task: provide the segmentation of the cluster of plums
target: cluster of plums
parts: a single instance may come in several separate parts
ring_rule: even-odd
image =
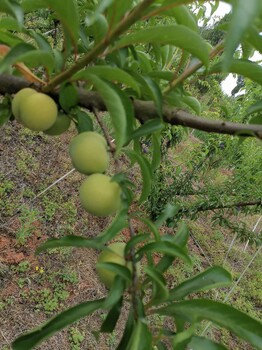
[[[111,177],[103,174],[108,168],[110,159],[105,138],[98,133],[91,131],[87,131],[79,134],[72,139],[69,148],[69,152],[73,166],[79,172],[88,176],[84,181],[80,187],[80,201],[83,208],[88,212],[97,216],[106,216],[114,214],[120,208],[121,202],[121,188],[117,182],[111,181]],[[13,99],[12,104],[12,112],[18,122],[29,129],[35,131],[41,131],[49,135],[60,135],[70,127],[70,118],[65,114],[59,112],[56,104],[52,98],[47,95],[30,88],[24,88],[17,93]],[[124,255],[125,243],[121,242],[117,242],[108,246],[106,250],[102,251],[98,258],[98,263],[112,262],[128,267],[131,271],[131,263],[126,261]],[[97,271],[102,281],[107,287],[111,286],[116,275],[116,273],[103,268],[97,267]]]

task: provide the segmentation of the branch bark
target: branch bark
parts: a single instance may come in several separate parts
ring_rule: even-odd
[[[229,122],[218,120],[211,120],[191,114],[178,108],[173,108],[165,105],[163,109],[163,120],[168,123],[174,125],[179,125],[196,129],[208,132],[233,135],[250,136],[255,136],[262,139],[262,125],[245,124]],[[30,86],[40,91],[41,91],[41,87],[26,81],[21,78],[6,74],[0,74],[0,94],[11,94],[15,93],[21,89]],[[152,101],[133,100],[133,104],[136,118],[142,123],[144,123],[149,120],[159,118],[157,109]],[[78,88],[79,100],[79,105],[92,111],[95,109],[102,111],[106,111],[106,106],[98,93]],[[58,102],[58,92],[53,92],[49,94]]]
[[[231,203],[223,205],[212,205],[208,207],[202,207],[196,208],[196,212],[201,212],[215,210],[222,209],[241,208],[249,206],[262,206],[262,197],[261,199],[245,202]],[[181,208],[178,213],[183,213],[183,215],[191,211],[193,209],[191,208],[184,210]]]

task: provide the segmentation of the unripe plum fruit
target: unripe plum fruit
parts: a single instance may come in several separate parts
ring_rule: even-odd
[[[60,135],[69,129],[69,128],[71,121],[69,117],[65,114],[61,113],[59,113],[54,124],[48,129],[44,131],[44,133],[51,136],[55,136]]]
[[[12,101],[12,112],[16,120],[20,122],[20,107],[22,102],[30,96],[37,93],[37,91],[31,88],[23,88],[25,89],[21,89],[18,93],[16,93]]]
[[[105,216],[114,214],[120,208],[121,202],[121,188],[117,182],[111,181],[111,177],[107,176],[103,174],[92,174],[84,181],[80,187],[80,201],[83,208],[88,212],[94,215],[99,216]]]
[[[70,144],[69,148],[69,152],[72,162],[73,166],[81,173],[86,174],[98,173],[102,173],[108,168],[109,164],[109,155],[107,151],[107,147],[106,141],[103,136],[95,132],[83,132],[73,138]]]
[[[123,242],[117,242],[112,244],[111,244],[107,247],[108,249],[102,251],[98,257],[97,263],[115,263],[120,265],[125,266],[132,272],[132,263],[125,260],[124,253],[125,248],[126,244]],[[109,289],[112,285],[116,276],[116,273],[112,271],[97,266],[96,269],[100,279]]]
[[[42,93],[33,94],[20,103],[20,119],[22,124],[28,128],[34,131],[44,131],[48,129],[55,123],[58,113],[57,106],[53,99],[47,95]]]

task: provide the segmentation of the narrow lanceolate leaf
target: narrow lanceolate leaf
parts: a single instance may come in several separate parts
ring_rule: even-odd
[[[2,0],[1,0],[0,5],[0,12],[3,12],[9,14],[14,17],[17,21],[17,23],[22,25],[23,23],[23,10],[20,5],[16,1]]]
[[[97,263],[96,267],[99,269],[103,269],[111,271],[115,273],[116,273],[116,275],[120,276],[124,279],[129,282],[131,279],[131,274],[130,270],[126,267],[116,263],[107,262],[109,263]]]
[[[98,235],[96,240],[100,243],[105,243],[110,240],[114,238],[120,231],[127,227],[128,227],[127,212],[127,210],[126,209],[122,209],[124,210],[120,211],[113,221],[102,233]]]
[[[165,222],[166,220],[174,217],[178,212],[180,208],[179,206],[175,205],[173,205],[169,203],[165,208],[161,214],[155,222],[155,225],[158,227],[162,226]]]
[[[208,46],[204,40],[197,33],[183,25],[168,25],[166,26],[158,26],[144,29],[130,34],[125,36],[116,43],[115,49],[131,45],[138,43],[151,43],[170,44],[185,50],[189,52],[194,56],[201,60],[208,67],[209,59],[209,51]]]
[[[10,119],[11,115],[12,115],[10,105],[9,107],[7,103],[1,103],[0,106],[0,127],[2,126]]]
[[[142,320],[138,320],[135,326],[134,327],[130,340],[126,349],[127,350],[152,350],[152,335],[147,326]]]
[[[262,111],[262,100],[261,100],[257,102],[251,106],[250,106],[246,112],[246,116]]]
[[[74,43],[76,43],[78,39],[79,35],[79,20],[77,4],[76,0],[44,0],[46,5],[48,5],[51,9],[55,11],[55,15],[61,22],[65,31],[68,33]]]
[[[227,329],[241,338],[247,341],[257,349],[262,350],[262,324],[258,321],[239,311],[228,305],[219,302],[203,299],[195,299],[188,301],[184,301],[172,304],[157,310],[155,312],[161,315],[172,316],[176,317],[176,315],[191,323],[201,322],[203,320],[208,320],[218,325]]]
[[[46,6],[45,0],[22,0],[21,3],[21,5],[25,13],[32,12],[38,9],[43,8]]]
[[[250,27],[252,28],[249,28],[247,39],[248,43],[250,43],[255,49],[261,53],[262,53],[262,38],[259,32],[259,30],[254,27]]]
[[[188,344],[188,348],[194,350],[227,350],[227,349],[224,345],[216,343],[210,340],[203,337],[193,336]]]
[[[46,51],[40,50],[36,50],[32,45],[21,43],[12,48],[4,58],[1,62],[0,69],[1,73],[5,68],[18,62],[23,62],[30,66],[34,66],[33,67],[41,65],[47,68],[51,72],[54,67],[54,58],[51,53]]]
[[[99,299],[101,300],[90,301],[82,303],[63,312],[56,316],[43,326],[39,328],[34,331],[20,337],[15,340],[12,345],[12,350],[30,350],[46,338],[49,337],[56,332],[62,329],[86,316],[90,314],[96,310],[102,307],[104,299]]]
[[[103,305],[103,308],[107,309],[111,309],[115,304],[119,302],[119,301],[122,297],[125,289],[126,289],[126,282],[120,276],[116,276],[114,280],[113,284],[110,289],[109,293]]]
[[[112,89],[109,84],[104,81],[97,76],[93,74],[88,74],[88,80],[93,84],[95,88],[99,93],[103,100],[110,114],[111,119],[114,127],[116,143],[116,149],[117,155],[125,143],[126,139],[126,130],[127,120],[125,108],[124,108],[121,97],[117,94],[116,90]]]
[[[123,301],[123,298],[121,298],[112,308],[108,313],[108,314],[101,327],[100,331],[105,333],[109,333],[113,332],[117,322],[120,315],[121,310]]]
[[[59,92],[59,102],[61,106],[64,110],[65,112],[69,112],[70,109],[78,104],[79,97],[75,86],[69,83],[67,83],[62,86]]]
[[[179,228],[174,237],[173,242],[182,248],[186,247],[190,233],[188,228],[186,224],[187,223],[182,222],[181,226]]]
[[[132,132],[131,137],[133,139],[139,138],[143,136],[147,136],[149,133],[150,135],[152,134],[163,129],[164,126],[162,121],[159,119],[155,119],[148,121],[137,129]]]
[[[169,292],[166,286],[166,282],[162,274],[155,270],[155,269],[145,265],[144,270],[147,275],[148,275],[150,280],[151,280],[153,287],[152,292],[152,296],[150,302],[151,305],[165,301],[168,297],[169,296]]]
[[[164,14],[166,14],[175,18],[177,23],[180,24],[184,25],[193,30],[196,32],[198,32],[198,26],[196,21],[193,15],[187,6],[183,5],[182,6],[178,6],[164,12]]]
[[[241,75],[248,78],[257,83],[262,84],[262,67],[259,65],[253,62],[246,60],[238,60],[234,59],[236,60],[232,60],[227,69],[228,72],[235,73]],[[223,72],[223,69],[221,61],[210,69],[210,73],[219,73]]]
[[[170,291],[170,295],[169,300],[179,300],[192,293],[195,293],[201,291],[227,286],[232,283],[232,278],[229,272],[222,268],[223,267],[212,267],[207,270],[188,280],[187,280],[171,290]]]
[[[121,350],[126,349],[132,333],[134,325],[134,317],[132,308],[131,307],[129,314],[125,327],[123,335],[118,346],[116,350]]]
[[[117,82],[133,88],[140,96],[140,87],[136,80],[129,74],[120,68],[108,66],[93,66],[80,71],[73,76],[73,79],[78,80],[88,80],[89,78],[89,74],[93,74],[99,77],[113,82]]]
[[[153,151],[151,165],[153,173],[160,165],[161,163],[161,141],[162,135],[161,137],[161,132],[157,132],[152,135],[152,153]]]
[[[65,247],[77,247],[88,248],[101,249],[102,247],[102,243],[98,242],[98,240],[94,239],[85,239],[87,238],[71,235],[67,236],[65,236],[61,238],[57,239],[50,239],[48,240],[37,248],[36,253],[38,254],[45,250],[50,249]]]
[[[174,257],[178,257],[182,259],[184,261],[189,264],[191,264],[191,261],[189,257],[185,252],[185,251],[178,246],[170,242],[154,242],[148,244],[144,246],[138,250],[137,254],[140,255],[147,252],[156,252],[163,253],[170,256]]]
[[[240,43],[242,39],[259,13],[261,8],[261,0],[248,0],[250,1],[243,0],[239,0],[235,2],[234,1],[232,19],[231,17],[230,26],[227,35],[225,45],[225,55],[223,63],[223,70],[227,72],[230,68],[231,62],[233,58],[233,54]]]
[[[150,193],[151,189],[152,178],[152,174],[150,164],[146,158],[134,151],[126,151],[127,155],[128,155],[132,162],[134,162],[134,161],[138,163],[140,167],[143,181],[143,187],[141,195],[139,201],[141,203],[147,199]]]
[[[72,112],[72,116],[76,124],[76,127],[79,133],[87,131],[93,131],[93,121],[90,115],[86,112],[77,107]]]

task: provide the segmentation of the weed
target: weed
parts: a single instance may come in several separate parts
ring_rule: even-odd
[[[73,327],[69,329],[69,333],[70,347],[71,350],[80,350],[80,346],[82,342],[83,342],[85,338],[85,334],[79,330],[75,327]]]
[[[35,229],[34,223],[39,220],[39,211],[35,209],[27,208],[25,205],[22,209],[22,212],[19,217],[20,225],[20,227],[16,234],[16,237],[18,244],[23,245],[25,244],[27,240],[33,233]]]

